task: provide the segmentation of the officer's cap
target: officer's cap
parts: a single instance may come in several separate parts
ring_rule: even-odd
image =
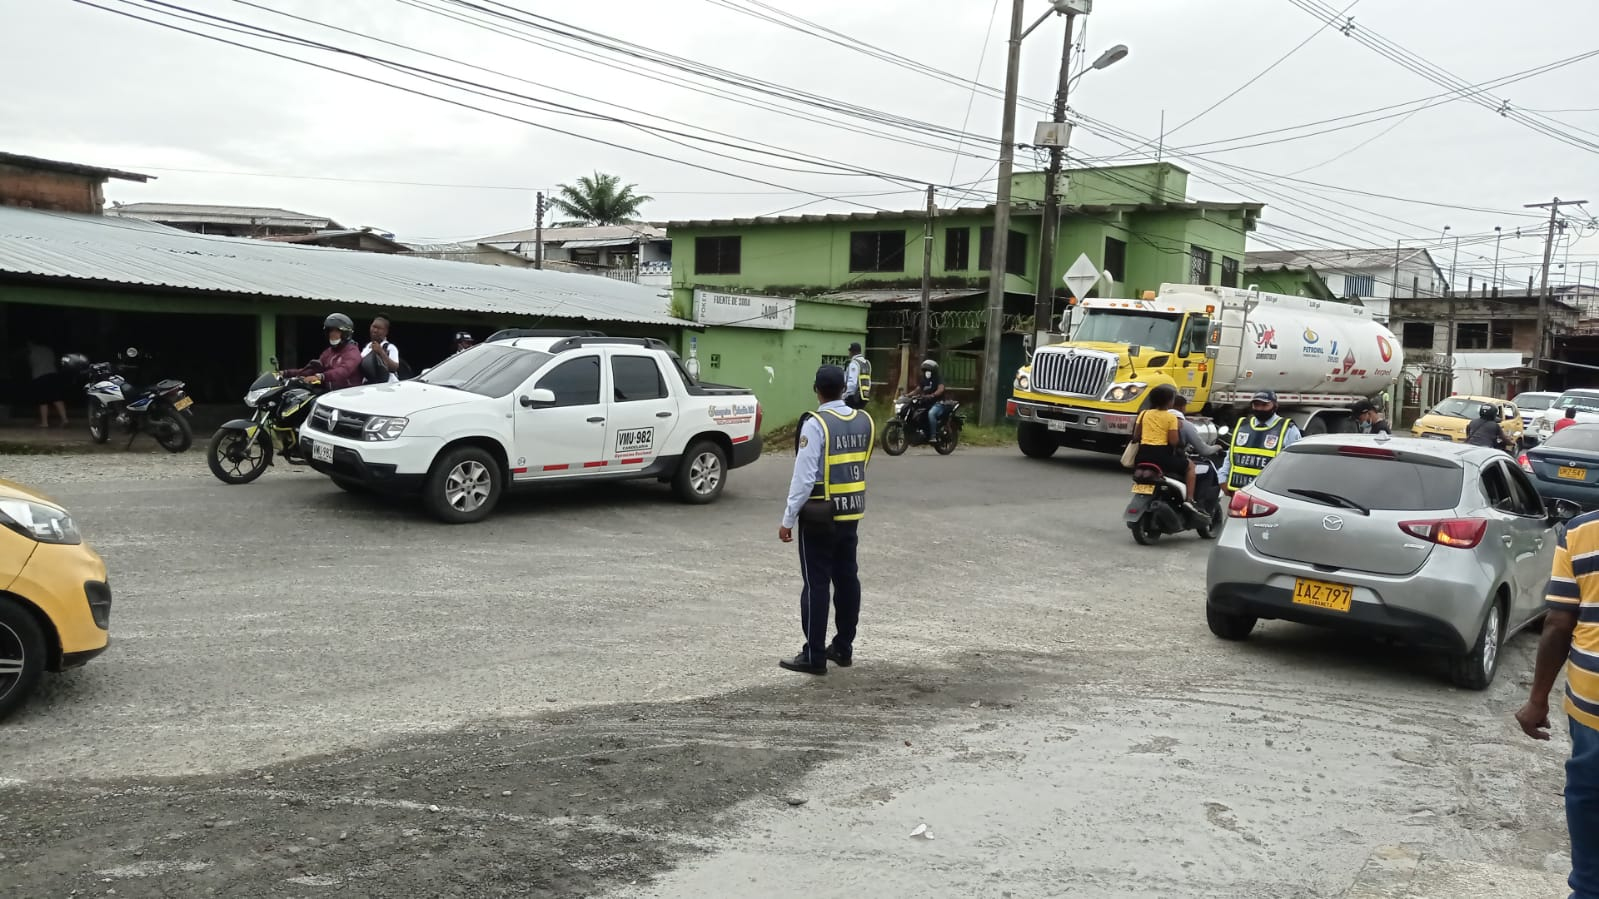
[[[814,388],[819,391],[830,392],[841,390],[846,386],[846,376],[844,371],[840,366],[828,364],[822,366],[818,369],[815,377]]]
[[[1270,390],[1263,390],[1255,393],[1251,402],[1260,402],[1269,403],[1275,405],[1278,401],[1275,392]]]

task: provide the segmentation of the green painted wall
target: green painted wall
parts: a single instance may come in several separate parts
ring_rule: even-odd
[[[1066,186],[1063,202],[1069,206],[1182,202],[1187,195],[1188,171],[1168,163],[1066,170],[1063,174]],[[1045,172],[1021,172],[1012,176],[1012,201],[1019,203],[1043,203]]]
[[[1257,270],[1246,271],[1239,286],[1244,287],[1255,285],[1265,292],[1311,297],[1328,301],[1338,301],[1321,276],[1312,269],[1267,271]]]

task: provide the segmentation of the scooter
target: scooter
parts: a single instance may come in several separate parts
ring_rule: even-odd
[[[1203,539],[1214,539],[1224,521],[1220,484],[1214,464],[1207,458],[1198,457],[1190,452],[1189,459],[1196,472],[1196,496],[1194,504],[1204,515],[1197,515],[1185,508],[1186,492],[1185,479],[1169,476],[1157,465],[1142,462],[1134,467],[1131,496],[1124,514],[1124,520],[1138,545],[1152,545],[1163,535],[1174,535],[1192,529]]]

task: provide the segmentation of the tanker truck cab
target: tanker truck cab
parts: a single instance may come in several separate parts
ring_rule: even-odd
[[[1139,299],[1086,299],[1079,304],[1081,315],[1068,341],[1038,349],[1016,375],[1006,417],[1017,423],[1019,448],[1028,456],[1044,459],[1061,447],[1119,453],[1131,435],[1134,422],[1154,387],[1167,383],[1188,398],[1188,416],[1206,439],[1213,439],[1246,413],[1253,393],[1268,389],[1278,394],[1280,411],[1308,434],[1349,429],[1349,407],[1396,384],[1403,362],[1399,341],[1359,306],[1245,289],[1200,285],[1164,285],[1158,294],[1149,290]]]

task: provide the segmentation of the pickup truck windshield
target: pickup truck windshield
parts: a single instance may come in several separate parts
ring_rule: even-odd
[[[1599,413],[1599,394],[1581,393],[1572,392],[1561,395],[1555,403],[1554,407],[1561,410],[1576,408],[1579,412],[1594,413]]]
[[[415,380],[425,383],[462,390],[490,397],[504,397],[526,381],[553,356],[547,353],[493,344],[481,344],[451,357]]]
[[[1181,316],[1093,309],[1088,311],[1073,337],[1075,341],[1112,343],[1141,346],[1164,351],[1174,351],[1178,339]]]

